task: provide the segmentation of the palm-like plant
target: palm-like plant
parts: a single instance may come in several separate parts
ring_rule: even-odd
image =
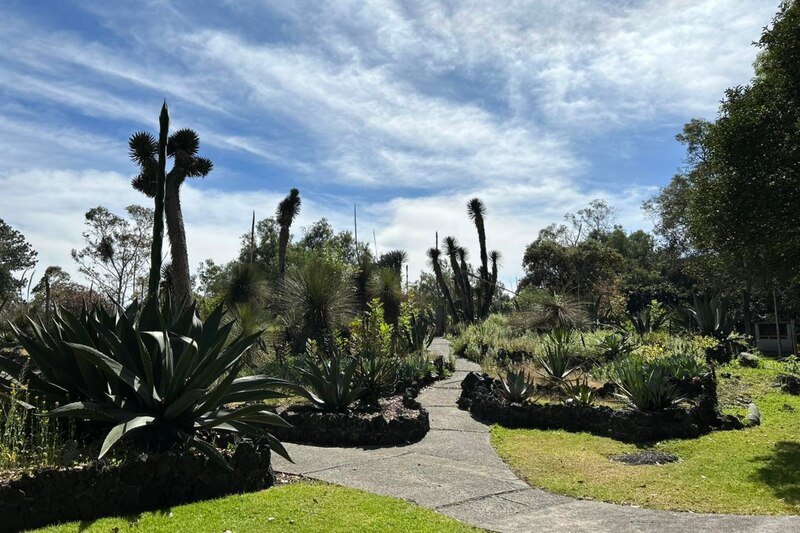
[[[227,276],[225,290],[225,300],[228,305],[232,307],[238,305],[248,305],[263,306],[267,297],[268,285],[265,276],[259,267],[252,263],[236,262],[231,268]]]
[[[480,318],[486,317],[490,303],[489,271],[488,264],[488,258],[484,220],[486,212],[486,208],[482,201],[478,198],[472,198],[467,205],[467,211],[470,218],[475,224],[478,235],[480,250],[481,265],[480,268],[481,290],[481,296],[479,306]]]
[[[448,236],[443,240],[445,252],[449,258],[451,268],[453,272],[454,284],[462,309],[467,305],[466,291],[464,285],[464,276],[461,270],[458,260],[458,253],[459,245],[455,237]]]
[[[383,316],[386,323],[396,327],[399,319],[401,305],[403,300],[402,281],[400,272],[390,267],[381,267],[374,272],[368,283],[368,294],[373,298],[379,299],[383,308]]]
[[[53,407],[46,415],[94,420],[111,427],[99,451],[102,458],[121,438],[135,432],[157,445],[179,444],[194,448],[225,464],[223,456],[204,436],[210,432],[244,433],[266,437],[275,452],[288,456],[280,443],[264,429],[263,424],[287,426],[281,418],[265,409],[262,400],[284,396],[275,390],[280,388],[297,389],[293,384],[263,375],[239,377],[244,356],[258,335],[240,336],[228,343],[232,323],[222,325],[223,309],[217,307],[204,323],[199,320],[193,306],[174,312],[168,304],[162,312],[156,299],[152,299],[142,308],[135,304],[112,315],[99,306],[75,316],[62,308],[55,315],[50,333],[41,322],[29,319],[34,333],[28,334],[14,327],[17,336],[38,371],[26,371],[12,360],[0,357],[0,368]]]
[[[301,205],[301,201],[298,189],[292,188],[289,194],[279,203],[276,213],[276,220],[280,226],[279,243],[279,272],[282,277],[286,269],[286,255],[290,233],[290,228],[294,220],[299,213]]]
[[[277,292],[277,309],[285,325],[295,332],[296,347],[302,348],[308,338],[321,342],[325,336],[348,324],[355,314],[355,297],[353,288],[338,269],[320,256],[311,256],[303,263],[288,270],[284,278],[280,281]]]
[[[378,266],[395,270],[399,274],[401,273],[403,264],[407,262],[408,258],[407,251],[400,249],[391,250],[382,254],[377,262]]]
[[[452,316],[456,321],[458,315],[449,288],[446,283],[443,275],[440,260],[441,251],[436,248],[430,248],[427,253],[429,259],[429,263],[434,271],[435,277]]]
[[[518,310],[516,315],[519,322],[528,328],[548,331],[557,330],[570,330],[579,328],[586,322],[586,314],[584,306],[577,300],[568,295],[544,291],[535,294],[528,308]]]
[[[462,276],[462,282],[465,292],[466,303],[464,307],[467,320],[471,322],[475,320],[476,316],[471,282],[469,278],[470,275],[467,263],[467,252],[464,247],[460,247],[457,249],[457,253],[459,260],[459,265]]]
[[[191,287],[188,254],[180,197],[180,188],[186,178],[203,177],[209,174],[213,167],[213,163],[209,159],[198,156],[199,146],[199,137],[192,129],[182,129],[169,136],[166,146],[166,155],[174,160],[173,167],[165,176],[164,210],[171,249],[170,250],[174,281],[175,300],[178,305],[187,305],[191,298]],[[139,166],[140,172],[132,181],[133,187],[150,197],[157,197],[159,180],[158,142],[150,132],[136,132],[129,139],[130,158]]]

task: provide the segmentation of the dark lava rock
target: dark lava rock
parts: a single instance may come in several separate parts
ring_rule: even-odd
[[[660,465],[679,461],[679,457],[675,455],[663,452],[653,451],[642,451],[644,452],[631,453],[613,456],[610,457],[610,460],[623,463],[630,465]]]
[[[800,376],[797,376],[789,374],[782,374],[778,376],[778,383],[782,391],[794,395],[800,395]]]
[[[352,409],[345,412],[328,412],[317,409],[312,406],[300,405],[283,406],[277,409],[277,413],[293,427],[289,428],[273,426],[269,431],[281,441],[327,446],[395,445],[420,441],[430,429],[428,412],[415,400],[406,396],[395,396],[390,398],[379,400],[379,407]]]
[[[739,354],[738,361],[741,366],[753,368],[758,368],[760,359],[755,355],[748,352],[743,352]]]
[[[755,426],[759,426],[761,423],[761,413],[759,409],[755,403],[750,403],[748,407],[748,412],[745,418],[747,425]]]

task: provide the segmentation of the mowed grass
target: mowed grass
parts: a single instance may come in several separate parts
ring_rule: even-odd
[[[154,532],[159,533],[192,532],[226,532],[239,533],[268,531],[327,532],[472,532],[479,531],[435,512],[391,497],[379,496],[353,489],[317,482],[301,482],[274,487],[260,492],[232,496],[175,507],[157,512],[145,513],[135,517],[99,519],[90,523],[77,522],[35,530],[41,532]]]
[[[720,399],[726,413],[746,413],[745,402],[754,400],[762,412],[762,426],[739,431],[716,432],[692,440],[672,440],[641,447],[585,433],[571,433],[563,431],[515,430],[495,426],[492,431],[492,442],[500,456],[522,477],[532,485],[561,494],[657,509],[736,514],[800,514],[800,397],[779,393],[773,386],[778,366],[766,361],[766,368],[750,369],[729,365],[718,370],[718,374],[731,373],[729,378],[720,377]],[[633,466],[610,461],[609,456],[639,451],[644,448],[673,453],[682,459],[677,463],[649,466]]]

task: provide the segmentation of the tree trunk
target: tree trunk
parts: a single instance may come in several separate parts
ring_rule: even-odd
[[[454,276],[454,283],[458,296],[461,301],[462,307],[466,308],[467,303],[466,294],[464,287],[464,283],[463,274],[458,263],[455,250],[448,254],[452,271]],[[455,316],[454,319],[455,322],[460,322],[463,317]],[[464,310],[462,310],[462,314],[466,314]]]
[[[486,246],[486,240],[485,229],[482,217],[475,217],[475,223],[478,234],[480,247],[481,267],[479,268],[480,282],[479,318],[485,318],[489,305],[490,298],[489,279],[488,256]]]
[[[433,266],[435,275],[438,283],[450,310],[455,320],[457,320],[457,312],[448,287],[447,286],[442,273],[441,267],[438,263],[438,261],[435,261]]]
[[[749,336],[753,335],[752,327],[751,304],[751,297],[749,283],[743,292],[743,317],[745,329],[745,334]]]
[[[464,257],[462,256],[460,259],[464,287],[466,299],[465,306],[466,317],[469,322],[474,322],[475,318],[474,302],[471,284],[470,281],[468,268]]]
[[[190,304],[191,298],[191,287],[187,245],[180,201],[180,184],[182,180],[171,177],[167,181],[166,187],[165,208],[166,222],[170,244],[171,254],[171,269],[173,288],[173,303],[179,307]]]
[[[290,229],[288,225],[281,225],[280,229],[279,240],[279,271],[281,278],[284,275],[286,267],[286,255],[288,246],[289,236],[289,231]]]

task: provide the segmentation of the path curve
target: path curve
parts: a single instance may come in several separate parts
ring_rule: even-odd
[[[380,494],[402,498],[475,526],[498,532],[550,531],[585,532],[612,531],[616,533],[662,531],[678,532],[723,531],[727,533],[756,531],[760,533],[800,531],[800,517],[748,516],[657,511],[566,497],[530,487],[516,476],[495,453],[489,441],[490,427],[474,420],[467,412],[459,410],[455,403],[460,394],[460,382],[469,371],[479,370],[478,365],[458,358],[454,375],[423,390],[418,399],[429,410],[431,430],[421,442],[406,446],[365,448],[335,448],[285,444],[295,464],[274,455],[274,467],[277,471],[295,474]],[[450,343],[443,339],[435,339],[430,351],[448,356]]]

